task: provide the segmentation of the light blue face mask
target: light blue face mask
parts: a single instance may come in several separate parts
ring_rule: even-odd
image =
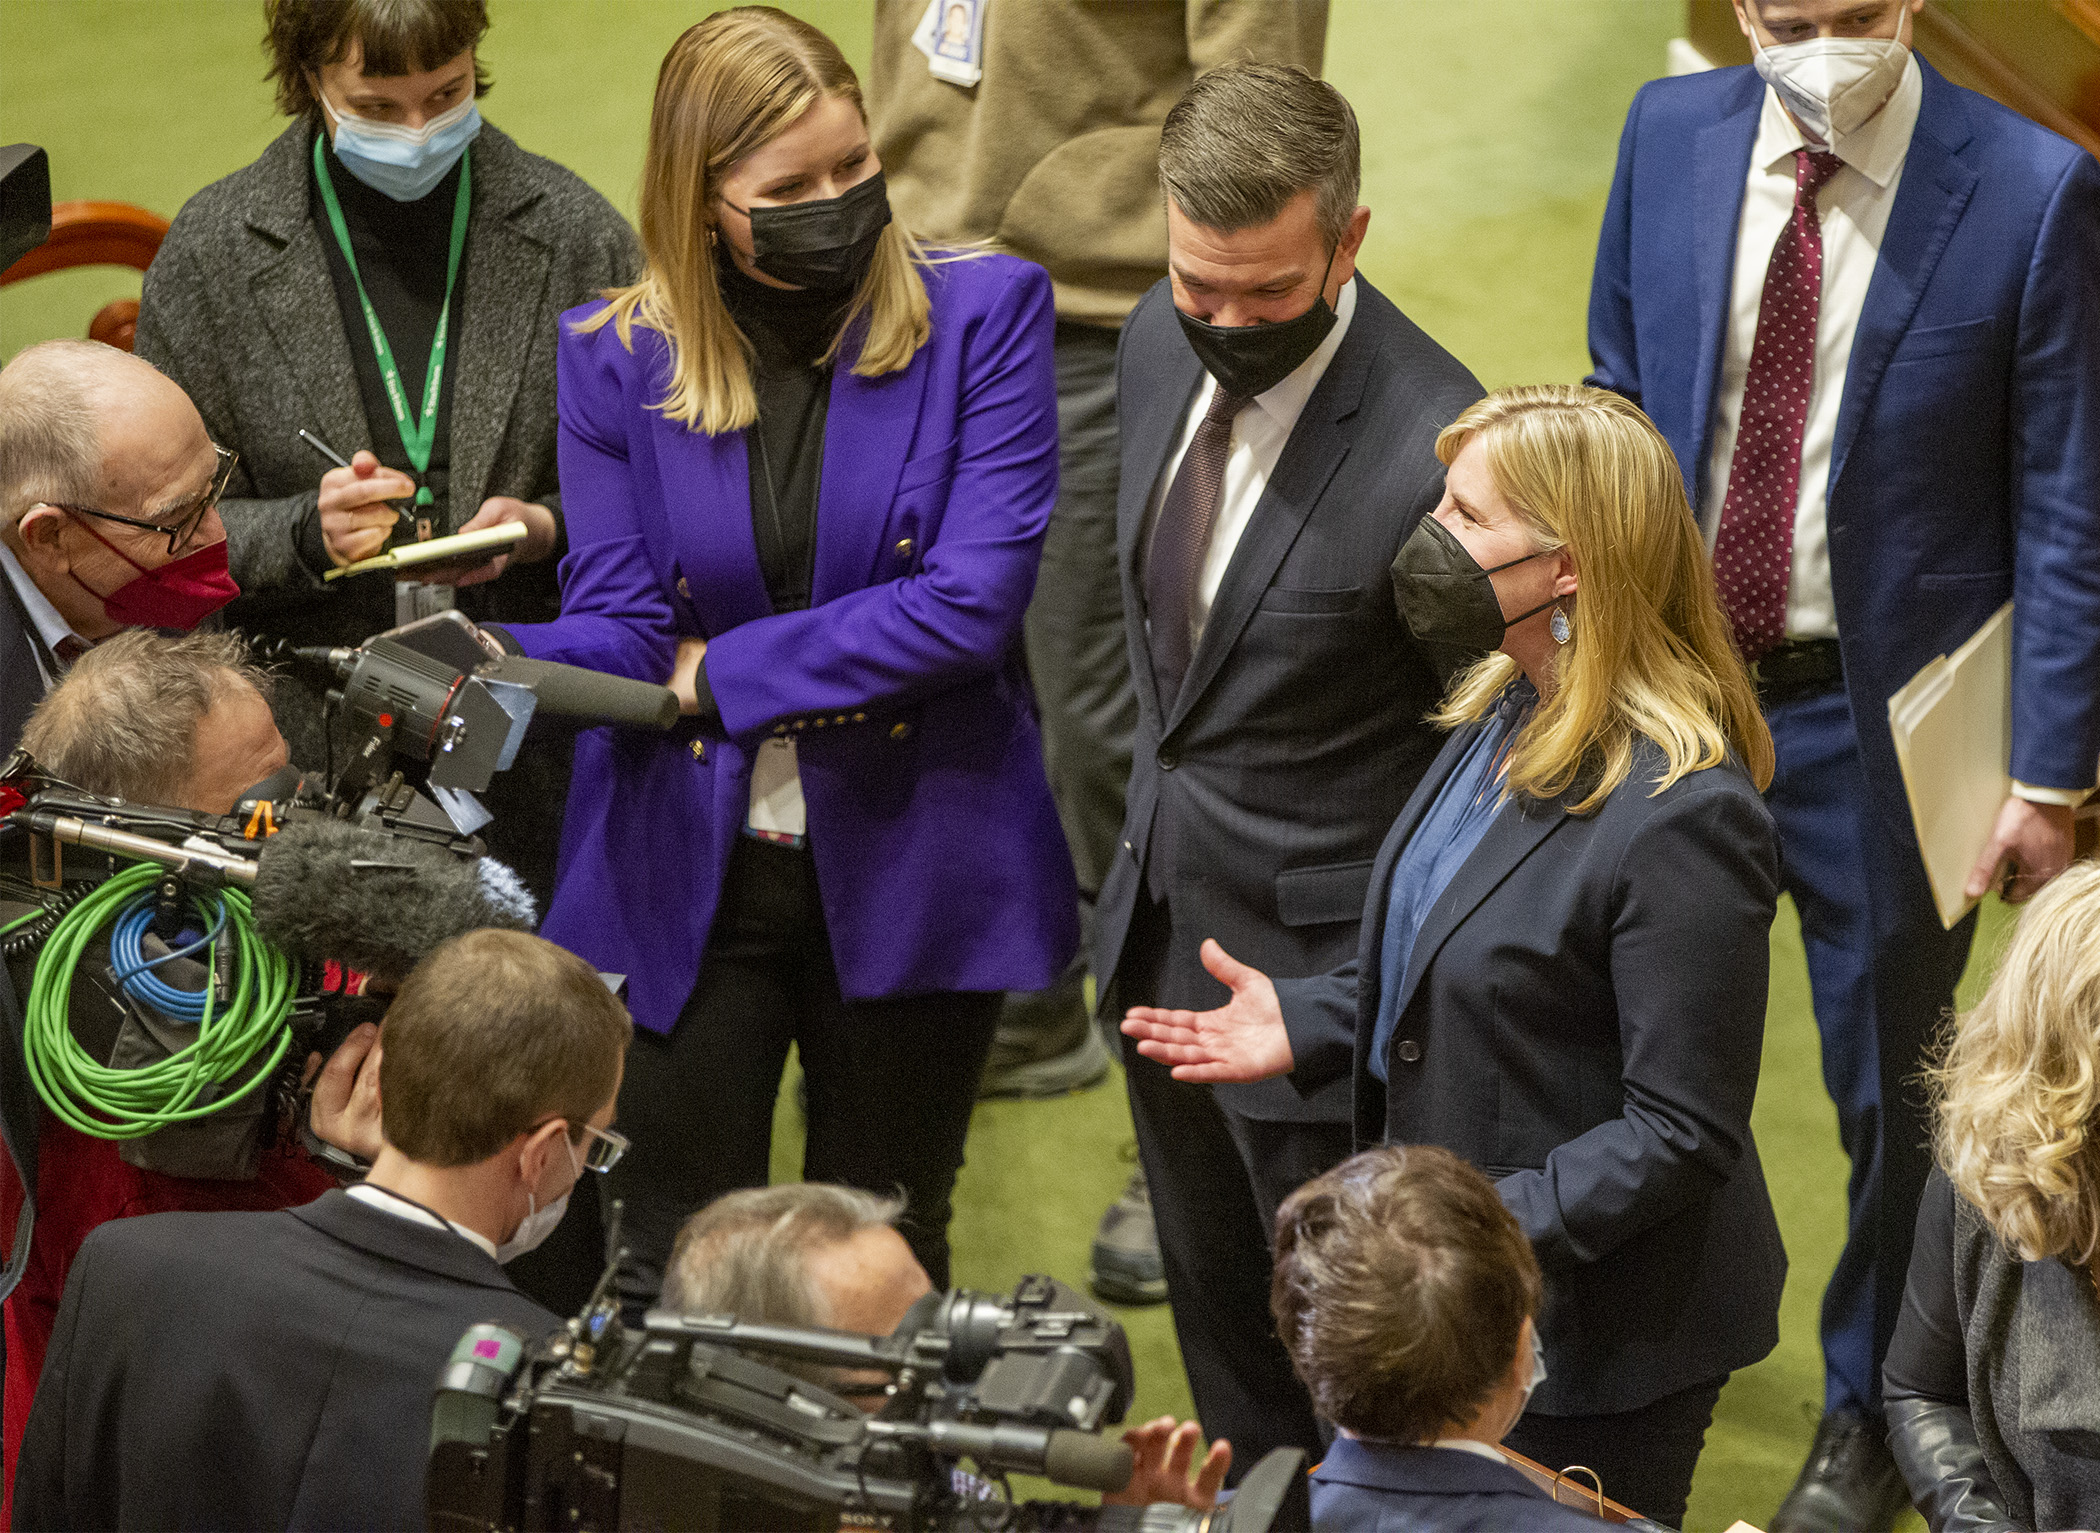
[[[341,114],[317,90],[323,108],[337,129],[332,147],[338,160],[356,179],[396,201],[411,202],[423,198],[443,180],[481,130],[482,120],[473,96],[414,129]]]

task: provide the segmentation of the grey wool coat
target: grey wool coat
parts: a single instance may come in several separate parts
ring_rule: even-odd
[[[215,440],[241,456],[223,512],[232,571],[244,594],[225,613],[229,625],[307,645],[350,645],[394,624],[391,584],[382,574],[323,584],[328,563],[318,535],[317,484],[329,465],[297,436],[303,427],[346,454],[394,429],[392,420],[368,421],[310,198],[312,124],[304,118],[289,126],[253,163],[200,191],[183,207],[145,277],[135,351],[187,390]],[[473,144],[472,205],[462,268],[461,324],[453,348],[449,509],[439,533],[454,531],[490,496],[513,496],[561,511],[556,462],[555,363],[559,313],[632,278],[641,265],[636,239],[616,209],[578,177],[486,124]],[[527,622],[557,614],[556,557],[458,593],[470,617]],[[310,770],[323,766],[322,687],[289,674],[279,684],[275,706],[296,763]],[[567,750],[558,780],[537,781],[527,795],[523,778],[545,778],[548,750],[498,780],[488,799],[504,820],[502,798],[562,804]],[[545,868],[520,867],[545,896],[554,839],[540,810],[541,824],[512,861],[531,862],[529,847],[542,846]],[[516,838],[499,825],[491,849]]]

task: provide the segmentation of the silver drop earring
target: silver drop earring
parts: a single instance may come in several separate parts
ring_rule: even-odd
[[[1571,627],[1564,608],[1555,606],[1549,621],[1549,627],[1551,635],[1556,644],[1564,646],[1571,641]]]

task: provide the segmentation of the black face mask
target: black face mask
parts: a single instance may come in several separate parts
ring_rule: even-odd
[[[1488,569],[1482,568],[1464,546],[1434,515],[1425,515],[1398,551],[1391,570],[1396,601],[1413,637],[1422,644],[1432,645],[1466,664],[1499,648],[1507,629],[1557,604],[1558,596],[1513,618],[1505,618],[1490,575],[1545,555],[1543,549]]]
[[[1338,321],[1323,292],[1333,261],[1332,251],[1313,304],[1302,314],[1286,321],[1234,327],[1216,327],[1176,309],[1176,316],[1192,350],[1225,394],[1245,398],[1257,397],[1277,385],[1316,351]]]
[[[880,171],[836,198],[739,210],[750,220],[755,268],[763,274],[796,287],[819,289],[845,289],[857,286],[872,261],[879,237],[891,220],[884,175]]]

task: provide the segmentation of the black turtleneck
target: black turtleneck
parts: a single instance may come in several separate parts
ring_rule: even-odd
[[[755,350],[753,380],[759,419],[747,433],[751,511],[759,562],[775,612],[802,611],[811,604],[821,472],[832,367],[818,362],[828,350],[851,301],[852,291],[786,290],[769,287],[743,274],[724,253],[715,262],[721,290],[728,312]]]
[[[461,171],[457,164],[432,191],[414,202],[400,202],[363,184],[341,164],[324,138],[324,157],[370,302],[386,334],[412,408],[420,411],[430,354],[444,297],[454,208]],[[331,228],[317,188],[309,187],[310,214],[324,251],[357,378],[369,432],[365,441],[329,443],[346,457],[366,446],[387,466],[418,478],[402,445],[352,276]],[[453,296],[445,373],[440,386],[439,417],[427,473],[419,482],[428,483],[437,499],[437,531],[444,533],[477,509],[446,514],[450,414],[460,355],[465,256]]]

